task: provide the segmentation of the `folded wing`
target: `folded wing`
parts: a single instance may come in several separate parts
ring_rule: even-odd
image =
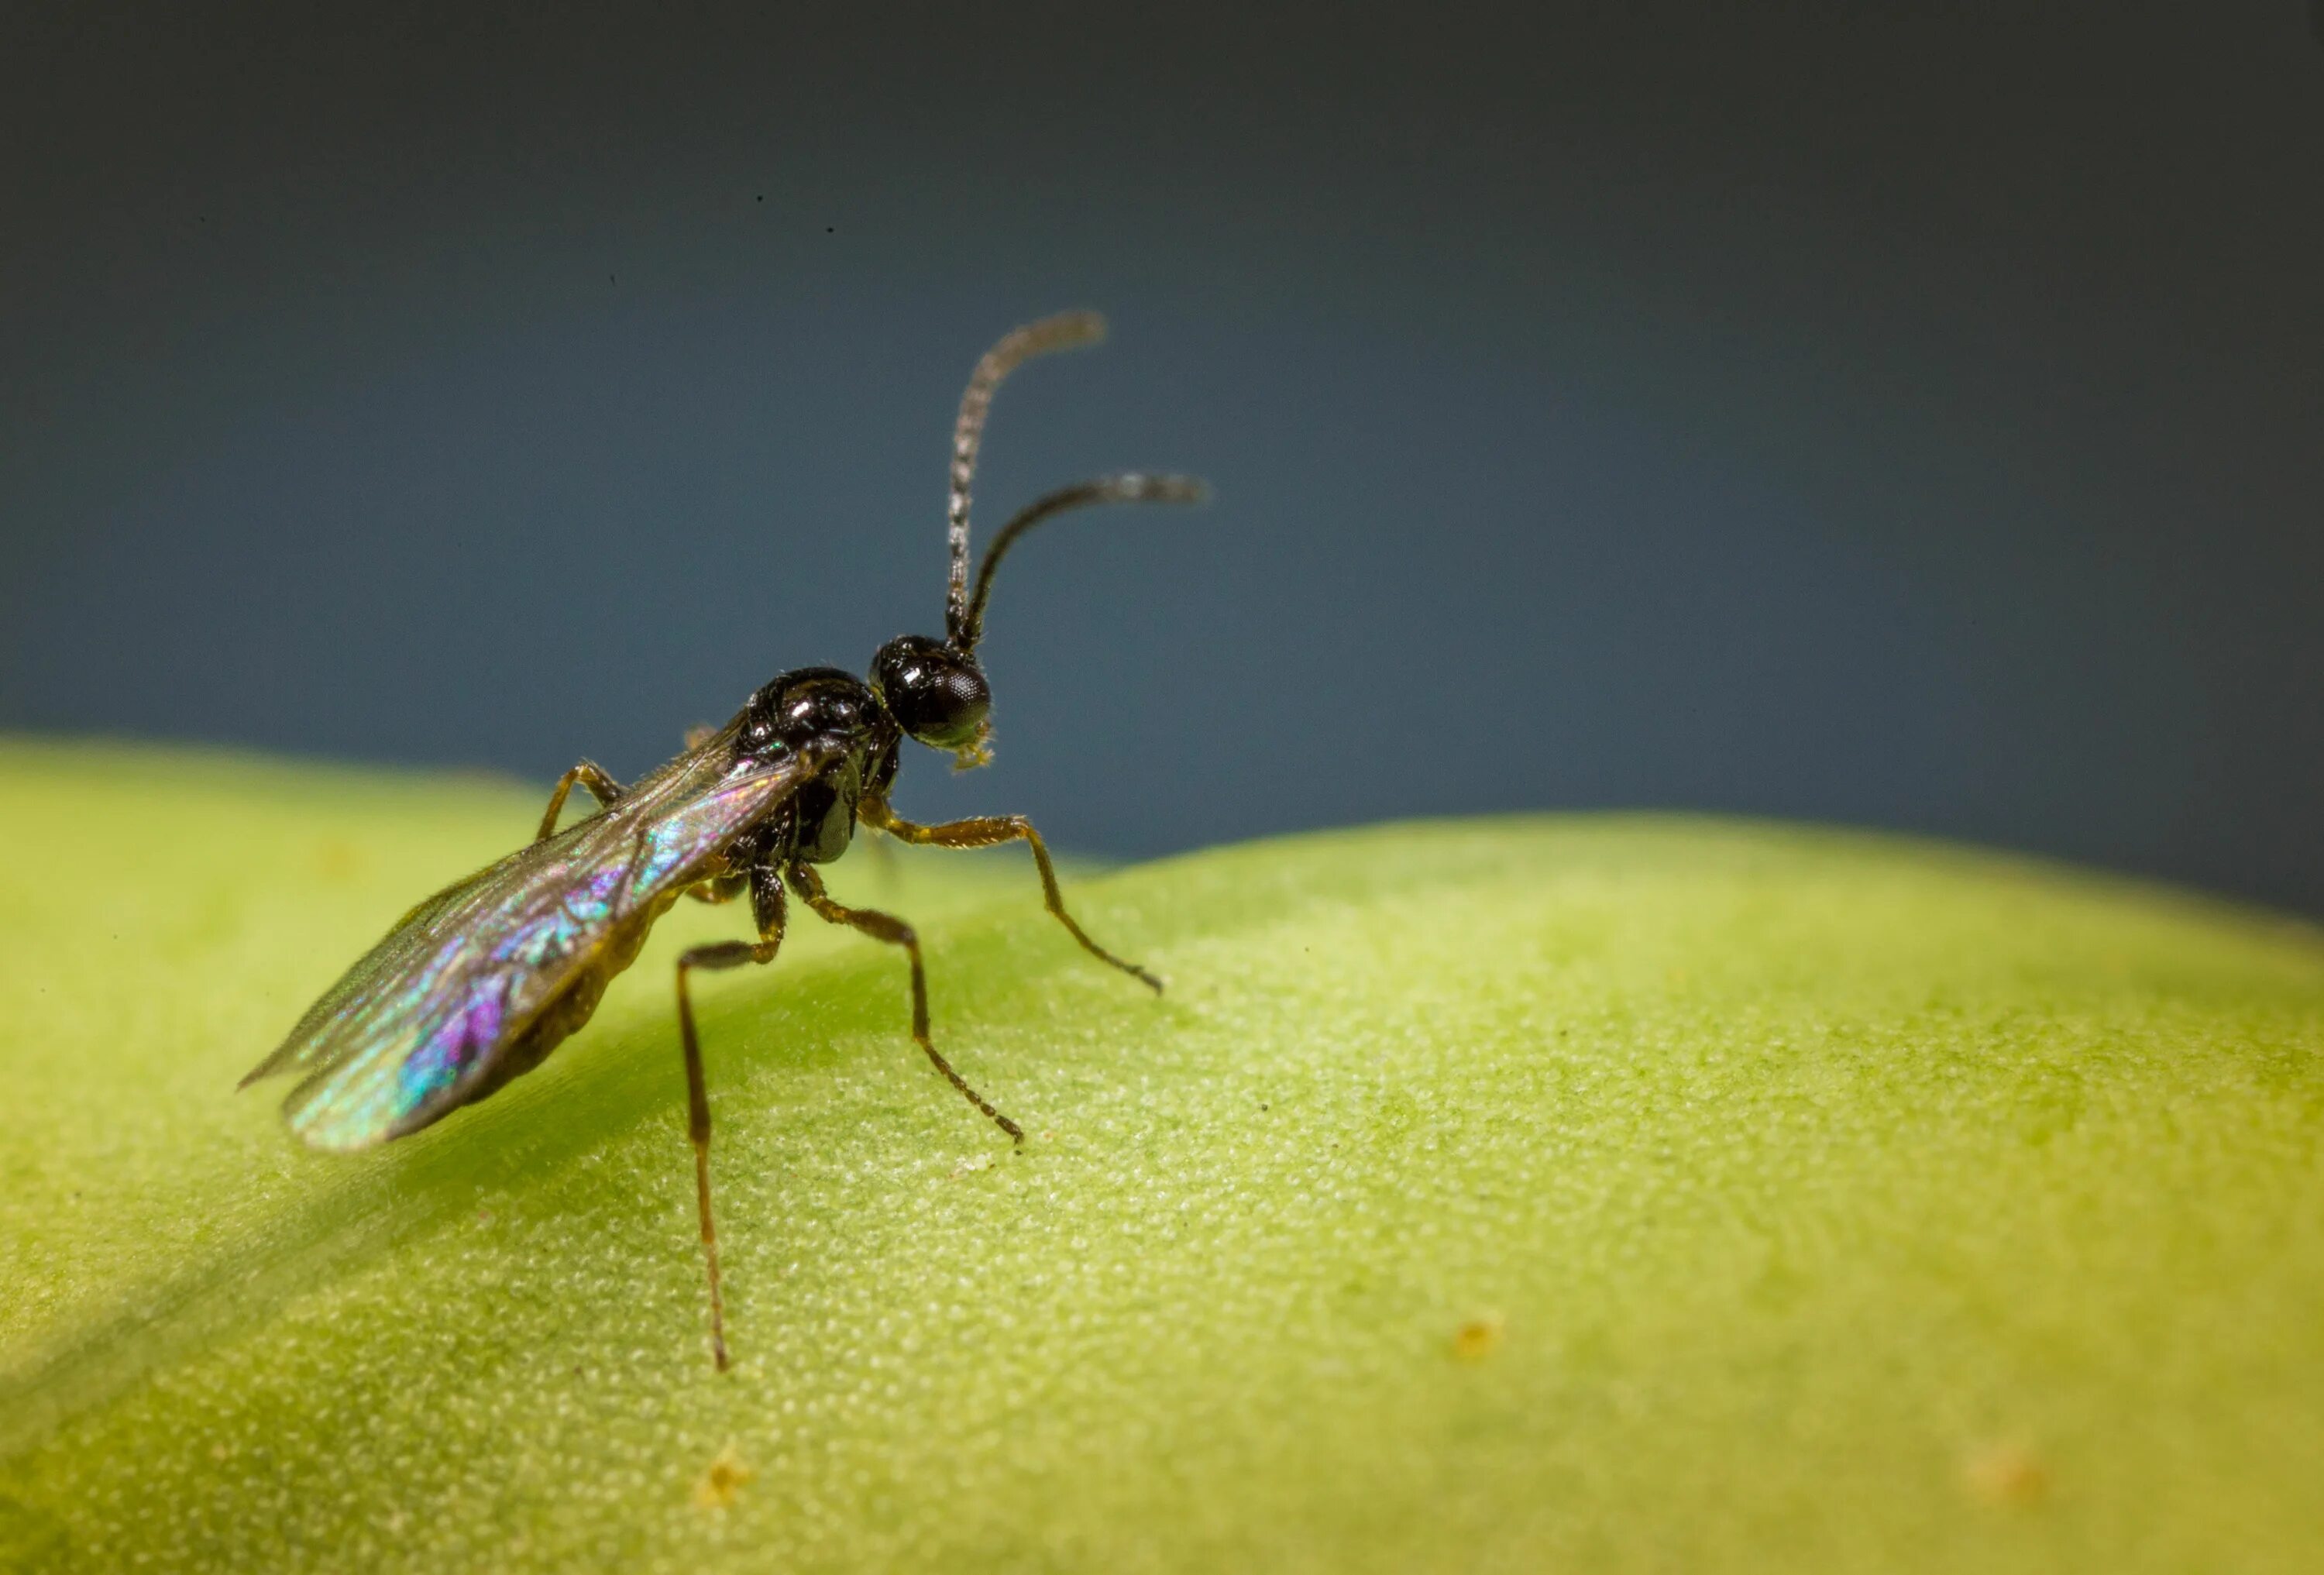
[[[824,767],[822,757],[794,753],[771,761],[733,762],[733,732],[726,729],[638,784],[614,806],[456,882],[414,908],[309,1010],[279,1047],[243,1082],[294,1071],[307,1073],[284,1103],[285,1118],[307,1143],[328,1149],[363,1148],[421,1128],[456,1107],[531,1022],[630,924],[650,918],[656,900],[718,870],[724,850]]]

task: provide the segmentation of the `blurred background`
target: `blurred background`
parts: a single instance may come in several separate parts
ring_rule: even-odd
[[[1029,542],[1000,581],[984,650],[998,695],[998,764],[957,780],[934,755],[907,762],[906,814],[1028,811],[1062,847],[1119,857],[1370,818],[1508,809],[1675,806],[1891,826],[2047,852],[2324,913],[2324,28],[2310,5],[1272,6],[1188,0],[1159,7],[16,5],[0,29],[0,725],[550,777],[586,753],[626,779],[787,666],[865,663],[889,635],[940,629],[945,440],[962,380],[1000,331],[1061,307],[1106,309],[1111,345],[1032,367],[999,401],[978,500],[984,530],[1047,486],[1115,467],[1186,468],[1216,484],[1213,508],[1083,516]]]

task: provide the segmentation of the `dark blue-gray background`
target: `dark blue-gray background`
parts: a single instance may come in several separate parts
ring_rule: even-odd
[[[1030,542],[1000,583],[985,650],[999,695],[1000,763],[960,780],[922,756],[899,796],[907,813],[1028,810],[1066,847],[1126,855],[1368,817],[1525,807],[1684,806],[1874,824],[2036,849],[2324,911],[2324,50],[2302,5],[1259,7],[1196,4],[963,9],[12,7],[0,36],[0,727],[198,740],[392,762],[482,764],[546,778],[585,752],[627,776],[784,666],[864,662],[882,638],[939,623],[944,444],[962,378],[999,330],[1067,305],[1110,311],[1111,345],[1036,366],[1001,398],[980,496],[985,529],[1040,488],[1112,466],[1185,467],[1216,483],[1215,507],[1084,518]]]

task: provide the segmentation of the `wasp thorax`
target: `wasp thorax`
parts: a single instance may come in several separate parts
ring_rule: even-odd
[[[900,636],[881,648],[872,663],[872,680],[884,705],[906,734],[930,747],[955,751],[973,748],[983,734],[991,699],[989,686],[973,658],[938,640],[920,636]]]
[[[860,679],[838,668],[807,668],[786,672],[754,693],[746,705],[742,719],[742,745],[752,751],[800,748],[818,738],[844,739],[860,735],[876,714],[876,705]]]

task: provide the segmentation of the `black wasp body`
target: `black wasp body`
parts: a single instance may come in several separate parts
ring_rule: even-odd
[[[419,904],[310,1009],[282,1043],[244,1082],[283,1072],[303,1074],[283,1107],[294,1131],[319,1148],[358,1149],[417,1131],[532,1068],[591,1016],[609,981],[633,962],[653,923],[683,896],[717,903],[748,895],[758,939],[692,946],[677,960],[678,1016],[716,1363],[728,1363],[708,1169],[711,1119],[688,982],[692,972],[773,961],[795,897],[822,918],[901,948],[908,956],[912,1036],[934,1068],[1016,1141],[1022,1130],[969,1085],[937,1050],[930,1035],[924,970],[917,934],[899,916],[833,900],[816,869],[846,852],[858,825],[915,844],[972,849],[1022,840],[1032,852],[1048,910],[1092,955],[1159,990],[1156,977],[1095,944],[1066,912],[1047,847],[1028,820],[1007,815],[921,825],[897,815],[888,801],[906,740],[953,753],[963,769],[989,760],[991,689],[974,655],[996,566],[1019,536],[1055,515],[1093,503],[1200,501],[1204,489],[1192,478],[1131,474],[1103,477],[1048,493],[1018,513],[996,536],[969,588],[969,491],[989,401],[1003,377],[1028,357],[1098,340],[1104,326],[1093,313],[1068,313],[1015,330],[980,360],[961,403],[952,455],[945,637],[901,636],[879,648],[867,680],[836,668],[793,668],[760,688],[725,726],[689,738],[687,751],[627,788],[584,760],[556,785],[534,843]],[[599,800],[599,813],[559,830],[560,811],[576,785]]]
[[[791,862],[819,864],[834,861],[851,846],[855,817],[867,787],[882,795],[899,766],[900,730],[870,686],[842,668],[809,668],[785,673],[754,694],[745,709],[742,744],[744,752],[826,750],[837,761],[788,799],[764,824],[745,835],[735,851],[753,866],[779,871]]]

